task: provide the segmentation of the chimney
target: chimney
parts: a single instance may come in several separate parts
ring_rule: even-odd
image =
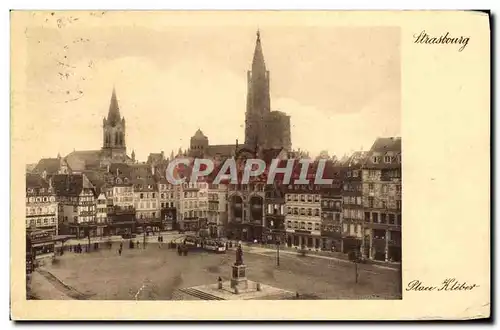
[[[162,159],[166,158],[164,156],[164,152],[162,149],[161,153]]]
[[[155,173],[155,168],[153,164],[151,166],[151,172],[153,176]]]
[[[42,173],[42,175],[41,175],[43,179],[46,179],[47,177],[47,172],[45,169]]]

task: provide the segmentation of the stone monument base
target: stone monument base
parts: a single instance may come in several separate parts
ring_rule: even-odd
[[[231,282],[230,280],[231,285],[230,287],[234,289],[236,288],[241,291],[241,290],[245,290],[249,287],[248,286],[246,275],[246,265],[242,264],[240,265],[233,265],[232,268],[232,275]]]
[[[292,299],[295,297],[295,293],[290,291],[263,284],[260,284],[260,291],[257,290],[258,283],[247,279],[247,289],[242,288],[237,294],[231,286],[231,281],[222,282],[222,289],[219,288],[217,283],[186,288],[178,290],[180,294],[174,299],[179,300],[279,300]]]

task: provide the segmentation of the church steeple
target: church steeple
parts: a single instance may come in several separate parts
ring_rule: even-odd
[[[108,117],[103,119],[103,144],[102,149],[105,153],[105,156],[113,160],[118,160],[122,161],[127,159],[126,152],[126,130],[125,119],[121,115],[114,86],[113,89],[109,106]]]
[[[267,70],[262,49],[260,30],[258,30],[256,35],[257,37],[252,62],[252,70],[247,72],[247,106],[245,118],[245,145],[254,148],[258,143],[266,144],[265,120],[270,111],[270,76]]]
[[[108,114],[107,121],[109,125],[115,126],[121,119],[120,111],[116,95],[116,91],[114,87],[113,88]]]
[[[255,48],[253,57],[252,66],[252,72],[254,75],[257,74],[261,74],[265,75],[266,71],[266,69],[264,57],[261,42],[260,36],[260,32],[261,31],[257,30],[257,36]]]

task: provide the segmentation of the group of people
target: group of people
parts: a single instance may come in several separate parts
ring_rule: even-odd
[[[86,244],[83,245],[79,243],[76,245],[70,245],[62,249],[61,250],[61,255],[65,249],[69,250],[69,252],[82,253],[86,252],[90,252],[91,248],[91,246]],[[93,246],[94,251],[99,249],[99,243],[94,241]]]

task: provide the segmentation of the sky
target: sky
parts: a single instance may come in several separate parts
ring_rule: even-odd
[[[26,156],[26,163],[33,163],[44,157],[55,157],[59,153],[63,156],[74,150],[97,150],[102,146],[102,120],[107,114],[113,86],[116,90],[121,113],[125,117],[127,152],[135,151],[137,160],[145,161],[149,153],[164,151],[167,156],[174,150],[188,148],[190,138],[199,127],[213,144],[234,144],[237,138],[242,144],[244,138],[244,114],[246,107],[246,72],[250,69],[258,27],[260,31],[265,61],[271,77],[271,108],[291,115],[292,148],[307,150],[314,156],[323,150],[339,156],[361,149],[369,149],[377,136],[401,136],[400,30],[395,27],[363,27],[262,24],[192,24],[188,22],[172,24],[158,16],[138,19],[129,12],[130,21],[117,13],[68,15],[62,12],[33,13],[26,29],[26,89],[21,92],[25,95],[26,115],[21,116],[27,131],[22,141],[30,151]]]

